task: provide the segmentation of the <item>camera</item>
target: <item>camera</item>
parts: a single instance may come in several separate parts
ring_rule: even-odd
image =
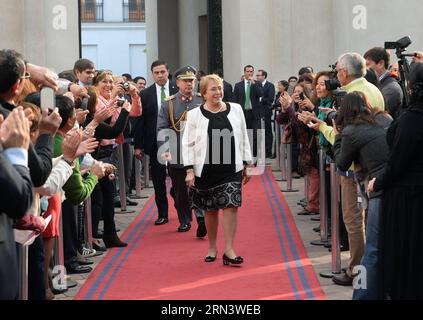
[[[335,76],[335,78],[327,80],[325,82],[326,89],[329,91],[333,91],[339,89],[341,86],[341,84],[337,78]]]
[[[303,92],[301,92],[299,93],[299,97],[303,102],[305,99],[305,97]]]
[[[125,97],[121,94],[119,94],[117,101],[117,105],[118,107],[122,107],[126,101]]]
[[[126,91],[128,91],[130,86],[131,85],[127,82],[126,82],[122,84],[123,89]]]
[[[395,49],[405,51],[406,48],[412,44],[412,42],[409,36],[405,36],[407,37],[404,37],[395,42],[385,42],[385,49]]]

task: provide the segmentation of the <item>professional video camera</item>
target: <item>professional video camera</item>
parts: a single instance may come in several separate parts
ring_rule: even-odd
[[[407,62],[407,57],[414,57],[416,53],[410,54],[404,53],[408,47],[413,43],[409,36],[406,36],[395,42],[385,42],[385,49],[391,49],[396,50],[396,55],[398,59],[398,62],[400,74],[400,78],[399,83],[401,87],[404,94],[403,109],[409,105],[409,97],[407,87],[407,82],[410,71],[410,66],[408,60]]]
[[[341,89],[342,86],[340,82],[337,77],[337,69],[336,71],[337,62],[334,64],[328,66],[331,68],[333,76],[330,79],[325,81],[325,83],[326,89],[332,93],[335,99],[334,106],[334,107],[337,111],[341,105],[343,99],[347,93],[347,92]],[[337,112],[335,111],[331,111],[333,112],[329,112],[326,116],[325,121],[328,125],[332,126],[332,120],[334,120],[336,116]]]

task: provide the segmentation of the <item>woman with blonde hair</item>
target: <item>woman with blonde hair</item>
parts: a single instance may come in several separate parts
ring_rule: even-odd
[[[200,91],[205,101],[203,105],[188,112],[187,120],[182,143],[184,162],[187,172],[186,181],[190,191],[190,196],[194,207],[204,210],[205,214],[205,221],[209,238],[209,250],[204,262],[214,262],[217,255],[217,247],[216,243],[217,235],[219,210],[223,210],[223,225],[226,245],[223,256],[223,265],[238,265],[243,263],[243,258],[235,253],[233,246],[237,225],[237,213],[242,201],[242,185],[248,182],[250,178],[246,164],[252,161],[250,145],[248,138],[245,120],[242,108],[239,104],[223,102],[223,80],[216,75],[209,75],[202,78],[200,85]]]

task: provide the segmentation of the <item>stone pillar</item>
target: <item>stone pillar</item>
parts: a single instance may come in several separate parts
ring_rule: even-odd
[[[146,44],[147,51],[146,49],[147,57],[147,83],[152,84],[153,82],[152,75],[150,71],[150,67],[153,62],[158,59],[158,17],[157,0],[145,0],[146,20]]]
[[[79,37],[78,14],[78,1],[52,0],[42,0],[38,1],[26,0],[2,0],[1,6],[0,17],[2,25],[1,47],[4,48],[14,49],[23,54],[26,59],[31,62],[49,67],[58,72],[67,69],[72,68],[74,61],[79,58]]]

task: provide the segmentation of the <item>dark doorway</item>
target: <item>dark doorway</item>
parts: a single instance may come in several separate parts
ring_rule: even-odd
[[[222,30],[222,0],[208,0],[208,34],[209,32],[208,41],[209,52],[208,61],[208,68],[210,72],[212,72],[217,69],[223,70],[223,53]]]

